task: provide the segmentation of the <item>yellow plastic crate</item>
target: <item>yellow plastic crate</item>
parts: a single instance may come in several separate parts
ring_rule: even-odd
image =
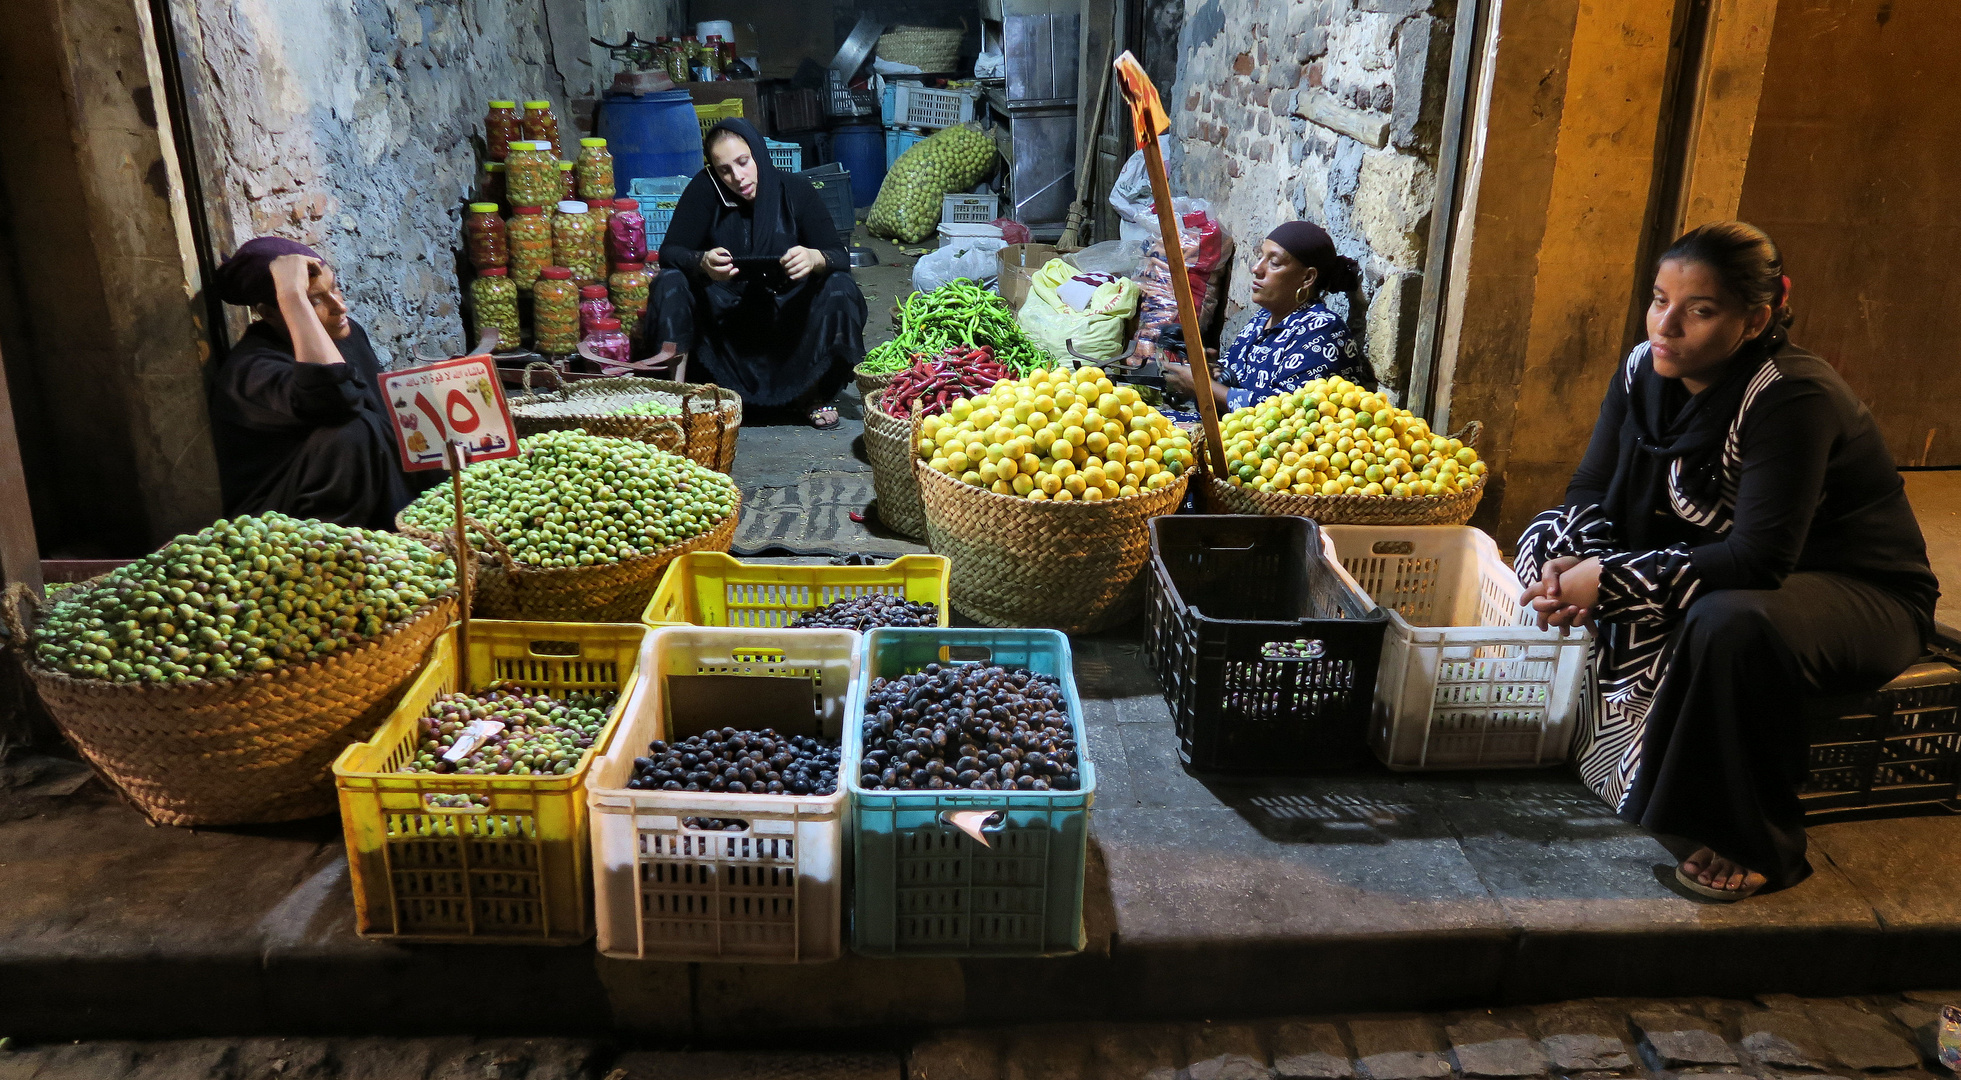
[[[471,681],[477,689],[499,680],[547,694],[613,689],[621,694],[598,738],[572,771],[554,776],[497,776],[405,773],[397,771],[417,751],[417,723],[435,697],[457,690],[456,628],[446,631],[394,712],[370,740],[347,747],[334,764],[359,930],[363,937],[400,941],[575,944],[593,935],[587,773],[624,715],[637,688],[649,631],[638,625],[472,620],[469,644]],[[430,795],[482,795],[487,804],[452,809],[429,805]]]
[[[723,120],[740,118],[744,116],[743,102],[741,98],[729,98],[716,105],[696,105],[695,110],[699,119],[701,133],[704,138],[713,126]]]
[[[691,552],[671,562],[642,619],[649,626],[683,625],[788,628],[801,614],[839,601],[875,593],[898,595],[912,602],[929,602],[938,605],[940,626],[947,627],[950,607],[948,597],[949,559],[936,555],[905,555],[884,566],[861,567],[746,564],[720,552]]]

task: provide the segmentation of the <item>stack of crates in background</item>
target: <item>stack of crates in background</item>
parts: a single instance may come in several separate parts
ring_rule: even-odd
[[[1961,643],[1943,626],[1926,657],[1880,689],[1869,694],[1814,699],[1806,703],[1803,716],[1809,746],[1806,773],[1799,786],[1799,797],[1809,820],[1850,820],[1932,810],[1961,812]]]
[[[650,253],[657,251],[663,240],[681,196],[691,178],[682,176],[668,177],[636,178],[632,180],[628,196],[638,201],[646,224],[647,244]]]
[[[940,220],[942,224],[983,224],[995,221],[1000,216],[998,194],[950,194],[943,197],[942,216]]]
[[[927,138],[928,133],[887,126],[885,130],[886,156],[886,163],[888,171],[893,167],[904,153]]]
[[[930,131],[972,121],[975,117],[979,95],[976,88],[954,89],[936,89],[904,83],[888,83],[882,92],[882,122],[888,127],[910,128]]]

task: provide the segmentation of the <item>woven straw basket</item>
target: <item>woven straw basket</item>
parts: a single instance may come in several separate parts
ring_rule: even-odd
[[[520,566],[505,545],[468,517],[476,564],[471,613],[478,618],[531,621],[636,623],[654,594],[667,565],[683,553],[700,550],[726,552],[731,545],[740,515],[741,498],[738,490],[730,515],[709,531],[660,550],[611,564],[564,568],[533,568]],[[428,543],[439,543],[436,534],[398,522],[399,531]]]
[[[1038,502],[972,487],[916,461],[915,470],[924,507],[928,544],[934,552],[951,558],[949,596],[956,609],[985,625],[1001,627],[1047,627],[1071,634],[1105,629],[1137,613],[1143,598],[1143,570],[1149,556],[1148,518],[1174,511],[1184,497],[1190,472],[1160,490],[1102,502]]]
[[[1442,496],[1405,497],[1354,495],[1323,496],[1260,491],[1235,485],[1216,476],[1209,476],[1206,489],[1210,506],[1217,512],[1295,516],[1307,517],[1321,524],[1380,525],[1462,525],[1468,523],[1480,502],[1487,481],[1483,477],[1468,490]],[[1466,446],[1474,446],[1482,432],[1482,422],[1472,421],[1456,435]]]
[[[570,383],[560,381],[557,390],[529,393],[533,370],[556,372],[545,364],[533,364],[524,371],[526,393],[509,402],[519,437],[555,430],[584,429],[588,434],[635,439],[687,457],[707,467],[727,473],[733,465],[742,418],[742,402],[738,393],[709,384],[689,384],[635,377],[588,379]],[[663,400],[679,409],[682,417],[616,416],[620,408],[650,400]]]
[[[891,372],[880,374],[867,373],[861,363],[853,369],[854,380],[863,400],[869,401],[872,395],[881,390],[893,380],[899,372]]]
[[[900,26],[881,36],[877,42],[876,53],[883,60],[916,66],[924,73],[950,72],[954,70],[959,56],[959,47],[965,31],[952,29]]]
[[[879,519],[888,527],[910,537],[923,538],[927,533],[918,480],[913,473],[914,448],[912,419],[889,415],[879,408],[884,391],[880,389],[867,398],[864,413],[864,434],[866,451],[871,464]]]
[[[455,619],[456,599],[448,595],[431,602],[384,633],[314,661],[247,676],[160,686],[75,678],[33,663],[30,648],[20,649],[27,669],[50,715],[101,776],[155,823],[178,826],[210,826],[281,822],[333,813],[337,804],[330,764],[347,745],[367,738],[388,716],[402,687],[419,671],[434,640]],[[16,642],[29,642],[33,594],[18,582],[7,590],[3,614]]]

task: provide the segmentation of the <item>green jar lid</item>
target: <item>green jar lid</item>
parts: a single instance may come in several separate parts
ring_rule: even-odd
[[[551,106],[550,100],[530,100],[523,103],[526,110],[532,110],[536,111],[549,109]]]
[[[580,138],[581,147],[602,148],[608,144],[605,138],[592,137]]]
[[[495,213],[498,207],[496,203],[484,202],[473,202],[468,205],[468,209],[474,213]]]
[[[497,109],[514,109],[518,106],[515,100],[492,100],[488,103],[490,108]]]

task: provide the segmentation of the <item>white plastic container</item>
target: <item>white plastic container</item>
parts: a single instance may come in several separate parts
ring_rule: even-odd
[[[999,194],[948,194],[943,197],[941,224],[975,224],[991,222],[999,218]]]
[[[958,245],[964,245],[972,241],[989,240],[998,244],[1004,240],[1002,227],[984,223],[968,224],[954,224],[942,223],[936,229],[940,248]]]
[[[1566,760],[1579,724],[1591,713],[1590,633],[1540,630],[1529,610],[1518,605],[1521,587],[1490,536],[1470,526],[1323,526],[1323,533],[1333,542],[1344,570],[1390,614],[1379,670],[1369,743],[1386,766],[1400,770],[1545,767]]]
[[[588,785],[599,950],[609,957],[673,961],[815,962],[841,955],[846,784],[857,762],[841,760],[837,790],[826,797],[628,789],[635,757],[645,754],[650,741],[683,738],[711,727],[770,728],[791,735],[816,734],[842,745],[848,700],[860,666],[860,634],[849,631],[690,627],[668,627],[650,634],[641,662],[639,686],[605,754],[594,764]],[[742,822],[737,831],[698,828],[690,818]]]

